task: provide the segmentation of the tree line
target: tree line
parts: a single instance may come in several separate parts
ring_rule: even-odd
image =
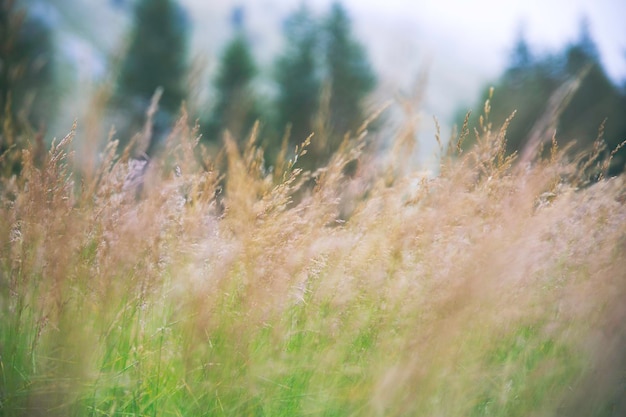
[[[268,81],[257,64],[245,21],[245,11],[239,7],[232,11],[232,38],[221,51],[217,72],[204,83],[212,88],[209,103],[196,103],[192,119],[198,119],[203,142],[219,145],[226,130],[237,140],[244,141],[255,121],[262,120],[262,138],[269,164],[276,157],[285,142],[293,149],[314,132],[322,132],[311,144],[303,164],[307,169],[323,164],[339,147],[346,132],[355,131],[365,118],[363,101],[376,87],[376,78],[364,48],[354,36],[349,13],[340,3],[335,3],[323,15],[317,15],[303,4],[283,21],[284,47],[268,72],[273,93],[268,97],[260,93],[259,84]],[[606,142],[605,155],[612,152],[608,175],[621,173],[626,165],[626,147],[620,145],[626,136],[626,85],[619,86],[608,79],[586,21],[582,21],[578,38],[557,52],[540,54],[533,50],[521,32],[511,51],[508,64],[500,78],[494,81],[495,91],[492,96],[488,87],[480,98],[479,107],[490,98],[489,123],[499,127],[515,111],[507,133],[507,153],[522,152],[540,123],[550,111],[552,100],[567,82],[578,80],[578,88],[554,114],[553,129],[561,146],[571,145],[573,151],[590,148],[599,135]],[[123,146],[144,125],[148,108],[157,88],[162,90],[158,110],[153,116],[153,139],[145,150],[147,154],[155,153],[190,95],[189,24],[187,13],[176,0],[136,0],[133,4],[133,19],[125,52],[115,68],[115,85],[109,107]],[[44,17],[28,13],[13,0],[0,0],[0,167],[4,176],[19,171],[19,149],[34,139],[40,147],[46,123],[53,117],[58,94],[54,93],[55,68],[53,27]],[[480,111],[467,119],[467,131],[481,128]],[[472,145],[471,133],[464,146]],[[463,125],[463,111],[457,123]]]
[[[626,149],[622,143],[626,138],[626,85],[616,85],[608,76],[601,62],[597,46],[591,35],[588,21],[584,18],[580,24],[577,39],[554,52],[539,54],[530,45],[521,31],[510,53],[508,64],[502,75],[485,88],[476,107],[480,109],[489,98],[489,121],[482,121],[498,128],[515,112],[508,126],[506,137],[506,150],[509,155],[515,152],[522,155],[536,134],[542,136],[537,139],[547,142],[554,136],[560,148],[569,147],[572,155],[596,147],[600,154],[599,160],[611,156],[607,175],[616,175],[624,171],[626,164]],[[469,133],[480,128],[481,112],[475,112],[468,120],[467,126]],[[464,125],[465,110],[458,112],[457,125]],[[472,145],[474,135],[470,134],[465,145],[466,149]],[[575,85],[568,94],[567,85]]]
[[[262,97],[257,90],[259,72],[245,24],[245,14],[243,8],[234,8],[232,19],[233,36],[221,53],[217,72],[209,82],[212,89],[211,99],[196,116],[199,121],[203,140],[209,144],[219,142],[226,130],[237,140],[244,141],[255,121],[263,120],[266,154],[270,159],[276,156],[285,137],[292,146],[300,144],[315,130],[316,116],[323,110],[328,116],[325,141],[313,141],[308,158],[310,164],[322,162],[338,148],[343,134],[353,129],[364,120],[363,100],[374,88],[376,79],[363,47],[352,34],[351,21],[345,8],[339,3],[334,3],[326,15],[318,17],[303,4],[285,20],[283,30],[286,48],[274,63],[271,73],[276,92],[273,98]],[[188,93],[186,89],[188,23],[183,9],[173,0],[138,0],[134,10],[134,23],[127,52],[121,64],[113,101],[127,122],[121,134],[128,137],[129,133],[139,129],[152,96],[159,86],[163,89],[159,110],[155,118],[155,132],[164,131],[171,125]],[[151,150],[158,145],[158,140],[152,143]],[[327,97],[327,103],[322,102],[322,97]]]
[[[196,114],[191,114],[192,119],[198,119],[203,140],[208,145],[221,143],[224,132],[228,130],[235,139],[243,142],[255,121],[262,120],[267,158],[271,159],[277,155],[285,137],[290,146],[301,144],[315,130],[314,125],[320,112],[327,114],[325,139],[311,147],[306,161],[312,166],[320,163],[338,148],[343,134],[353,129],[364,120],[363,99],[375,88],[376,78],[363,47],[353,35],[349,13],[340,3],[334,3],[324,16],[317,16],[303,4],[284,21],[283,30],[285,47],[270,71],[275,93],[272,97],[265,97],[258,90],[260,72],[246,28],[243,8],[235,8],[232,20],[232,38],[221,52],[217,72],[206,83],[212,93],[208,103],[195,103]],[[190,23],[185,9],[175,0],[136,0],[132,5],[132,23],[122,58],[114,62],[114,85],[108,108],[122,146],[128,144],[132,136],[143,128],[152,98],[157,90],[162,91],[156,112],[152,115],[153,137],[145,151],[149,155],[156,152],[179,114],[181,107],[190,97],[189,84],[190,63],[189,50]],[[0,60],[0,107],[5,111],[2,117],[13,130],[0,135],[0,155],[26,146],[27,139],[19,146],[13,143],[16,137],[32,136],[33,127],[44,126],[44,121],[52,118],[57,99],[48,87],[54,85],[55,55],[53,27],[28,15],[28,7],[19,7],[14,0],[0,0]],[[2,163],[8,174],[18,172],[19,166]]]

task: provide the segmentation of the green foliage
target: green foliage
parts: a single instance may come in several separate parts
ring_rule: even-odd
[[[209,119],[206,123],[205,131],[208,139],[213,141],[218,140],[220,135],[224,130],[228,130],[237,140],[243,140],[243,136],[247,133],[259,116],[255,94],[252,84],[258,72],[250,46],[249,42],[244,32],[240,29],[224,50],[221,58],[219,70],[214,82],[215,94],[215,102]]]
[[[276,61],[273,74],[277,89],[274,107],[261,109],[254,85],[258,70],[242,22],[242,11],[238,9],[234,19],[236,34],[224,50],[213,85],[214,89],[212,110],[202,123],[203,136],[210,142],[218,142],[223,131],[228,130],[237,141],[243,142],[254,122],[262,117],[270,120],[267,138],[263,138],[266,159],[278,164],[286,152],[279,139],[288,128],[287,144],[290,150],[303,143],[308,136],[315,132],[316,136],[300,163],[303,168],[309,169],[322,166],[339,147],[346,133],[353,131],[364,121],[363,100],[372,90],[375,84],[375,78],[363,48],[352,36],[349,16],[342,6],[335,4],[326,18],[321,20],[312,15],[304,4],[286,19],[284,27],[285,49]]]
[[[357,128],[365,120],[362,101],[373,89],[375,85],[375,76],[368,62],[363,47],[353,39],[351,32],[351,22],[345,8],[339,3],[334,3],[325,22],[325,37],[326,75],[332,86],[329,108],[330,125],[333,132],[337,135],[342,135],[349,131]]]
[[[290,139],[292,145],[300,145],[312,132],[316,134],[302,163],[305,168],[320,167],[339,149],[346,133],[355,131],[365,120],[363,101],[374,88],[376,80],[362,45],[353,37],[349,15],[342,5],[335,3],[323,20],[315,19],[304,5],[291,15],[285,25],[284,32],[287,43],[286,51],[276,62],[276,81],[278,85],[278,97],[276,103],[278,131],[282,131],[287,126],[291,126]]]
[[[299,145],[314,131],[313,121],[319,107],[319,97],[321,92],[320,63],[317,57],[319,50],[318,24],[307,7],[303,5],[287,19],[284,26],[284,36],[287,43],[284,53],[276,62],[275,78],[279,88],[276,104],[276,110],[278,114],[278,131],[282,130],[290,124],[292,144]]]
[[[536,57],[521,34],[513,49],[509,66],[495,86],[495,91],[490,102],[491,110],[489,122],[496,126],[501,125],[515,111],[515,116],[507,129],[507,153],[522,152],[534,134],[541,134],[544,142],[549,141],[556,130],[556,138],[560,146],[572,145],[571,152],[579,152],[584,149],[591,149],[600,134],[607,148],[604,158],[626,138],[626,120],[623,116],[626,111],[626,94],[611,82],[601,65],[596,47],[589,33],[587,25],[583,20],[578,40],[557,54]],[[557,91],[564,83],[581,76],[580,84],[574,94],[564,100],[562,104],[550,99],[557,96]],[[613,156],[608,171],[609,175],[621,173],[626,166],[626,149],[621,148]],[[479,126],[478,115],[470,119],[470,131]],[[546,132],[541,132],[541,121],[547,117],[550,129]],[[481,105],[490,96],[486,90],[481,99]],[[466,147],[474,144],[471,140],[466,142]]]
[[[124,117],[125,125],[121,126],[121,134],[124,142],[143,125],[146,111],[155,92],[160,86],[164,91],[159,103],[159,111],[155,117],[155,125],[157,132],[169,128],[187,95],[186,85],[187,63],[188,22],[185,13],[175,0],[140,0],[135,4],[133,25],[128,47],[119,72],[113,103],[115,110]],[[153,139],[152,147],[156,144]]]
[[[27,140],[24,135],[31,136],[33,129],[40,131],[35,140],[42,142],[46,125],[54,115],[55,101],[52,89],[54,74],[54,39],[52,27],[43,16],[34,15],[27,10],[18,8],[14,0],[3,0],[0,5],[0,174],[7,175],[18,172],[20,168],[16,155],[24,147]]]

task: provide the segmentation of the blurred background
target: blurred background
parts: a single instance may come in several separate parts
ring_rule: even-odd
[[[408,107],[418,115],[416,160],[435,170],[435,115],[440,123],[443,138],[448,138],[453,126],[462,124],[467,110],[474,109],[469,125],[474,126],[490,87],[495,86],[491,120],[497,126],[514,110],[518,112],[510,128],[509,152],[521,150],[552,96],[563,83],[584,73],[582,84],[559,117],[556,136],[561,142],[576,140],[578,146],[589,146],[596,138],[605,117],[604,136],[610,151],[626,138],[626,32],[623,28],[626,4],[619,0],[472,1],[350,0],[249,0],[227,1],[191,0],[3,0],[3,20],[16,23],[3,26],[3,62],[31,70],[9,72],[10,65],[2,65],[3,109],[7,104],[7,91],[12,91],[15,124],[44,133],[47,140],[65,135],[75,119],[80,126],[94,107],[105,108],[102,125],[116,125],[116,135],[124,145],[144,122],[146,109],[157,86],[163,88],[159,111],[155,117],[155,140],[141,152],[152,153],[177,117],[183,100],[193,120],[198,120],[205,143],[219,147],[221,133],[228,128],[238,140],[244,138],[255,119],[261,119],[268,162],[274,161],[288,125],[291,145],[301,143],[312,130],[325,132],[321,143],[313,144],[309,163],[312,167],[330,156],[346,131],[355,130],[365,117],[389,99],[395,102],[373,129],[393,137]],[[623,149],[614,156],[612,173],[622,172],[624,165]]]

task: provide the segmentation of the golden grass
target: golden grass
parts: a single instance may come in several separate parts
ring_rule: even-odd
[[[228,167],[224,175],[216,170],[222,164],[202,154],[185,115],[173,129],[162,156],[150,161],[141,192],[124,185],[129,172],[128,151],[119,158],[113,141],[90,169],[75,170],[71,141],[84,140],[73,131],[50,150],[42,166],[35,165],[31,151],[24,150],[21,176],[2,180],[0,203],[0,407],[4,416],[51,415],[366,415],[514,416],[617,415],[624,409],[626,258],[626,189],[623,176],[580,187],[587,177],[553,145],[551,158],[522,165],[504,154],[505,128],[493,133],[486,121],[474,150],[456,156],[454,139],[449,152],[443,149],[439,175],[430,177],[414,167],[396,165],[411,144],[402,134],[391,158],[377,157],[362,151],[367,129],[359,137],[348,138],[326,167],[313,173],[300,171],[295,155],[302,156],[308,143],[272,172],[265,167],[254,130],[243,150],[227,135],[223,154]],[[344,176],[345,166],[358,160],[356,175]]]

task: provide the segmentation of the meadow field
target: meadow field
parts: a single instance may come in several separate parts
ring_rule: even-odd
[[[588,155],[573,159],[553,141],[528,164],[504,155],[505,129],[493,129],[485,122],[481,132],[462,131],[439,149],[439,172],[426,173],[405,157],[415,146],[411,126],[396,131],[394,143],[384,155],[369,153],[367,125],[346,140],[327,165],[313,173],[298,168],[310,142],[325,139],[319,132],[296,149],[285,149],[272,169],[265,166],[256,130],[240,145],[226,134],[222,153],[212,158],[201,151],[192,122],[183,115],[168,137],[165,152],[150,161],[141,188],[129,182],[129,154],[111,141],[92,165],[78,159],[74,144],[88,142],[89,129],[72,131],[43,154],[32,146],[21,152],[22,172],[0,182],[0,416],[624,416],[626,411],[626,178],[604,178],[610,157],[599,145]],[[474,133],[480,138],[470,151],[462,151],[459,141]]]

